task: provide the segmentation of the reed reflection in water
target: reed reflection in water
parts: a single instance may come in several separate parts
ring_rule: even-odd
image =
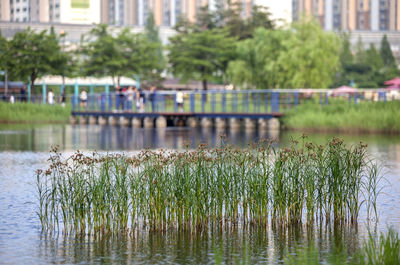
[[[206,264],[222,262],[226,264],[248,264],[265,263],[276,264],[283,263],[283,256],[294,251],[296,247],[305,246],[315,242],[320,250],[321,256],[325,258],[335,251],[345,251],[350,254],[360,247],[359,232],[354,227],[344,226],[329,226],[319,227],[294,226],[284,229],[277,227],[238,229],[190,233],[181,231],[175,232],[138,233],[133,236],[124,236],[104,237],[100,239],[81,237],[65,237],[61,235],[51,238],[42,237],[39,252],[40,258],[49,262],[77,264],[81,263],[142,264]]]

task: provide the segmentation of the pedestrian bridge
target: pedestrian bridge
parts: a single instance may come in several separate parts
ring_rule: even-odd
[[[227,126],[235,128],[243,125],[248,128],[275,129],[279,128],[279,118],[283,116],[286,111],[306,102],[313,102],[322,106],[330,104],[331,97],[342,97],[342,100],[348,100],[349,104],[356,104],[361,100],[373,100],[367,97],[367,93],[376,94],[378,100],[387,101],[387,90],[360,90],[356,93],[332,94],[332,89],[321,89],[317,90],[305,89],[296,90],[290,89],[281,89],[279,90],[243,90],[235,91],[231,90],[203,91],[159,91],[153,92],[147,91],[139,93],[124,92],[118,93],[89,93],[84,100],[77,93],[71,97],[72,108],[71,123],[82,123],[120,125],[138,127],[144,127],[189,126],[194,127],[200,125],[204,127],[214,126],[223,128]]]

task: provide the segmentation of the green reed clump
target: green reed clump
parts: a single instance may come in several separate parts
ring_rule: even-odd
[[[304,136],[300,141],[293,141],[290,147],[277,150],[272,143],[266,142],[243,149],[237,149],[231,146],[211,149],[201,146],[195,150],[176,152],[162,150],[156,151],[146,150],[131,156],[116,154],[84,154],[78,151],[68,158],[63,159],[62,154],[54,149],[49,160],[49,169],[37,171],[37,186],[39,207],[38,214],[43,229],[47,231],[57,230],[61,227],[67,233],[103,235],[107,234],[132,232],[139,229],[158,230],[174,229],[197,230],[219,227],[287,225],[303,223],[310,224],[325,222],[356,224],[361,206],[365,204],[369,212],[376,212],[376,200],[379,193],[377,186],[379,179],[376,163],[368,158],[363,144],[347,147],[342,140],[335,138],[322,147],[307,142]]]

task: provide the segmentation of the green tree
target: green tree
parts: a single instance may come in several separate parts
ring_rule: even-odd
[[[389,42],[388,42],[386,34],[385,34],[383,38],[382,37],[380,52],[384,65],[385,66],[389,67],[397,65],[396,64],[395,59],[392,52]]]
[[[229,37],[227,32],[223,30],[215,29],[213,30],[207,30],[200,32],[196,32],[184,34],[180,34],[171,38],[171,44],[169,47],[169,61],[171,65],[172,73],[186,81],[190,79],[201,80],[203,84],[203,89],[207,90],[207,81],[216,77],[216,76],[224,74],[229,61],[233,56],[235,48],[234,43],[234,39]]]
[[[216,11],[212,11],[206,6],[202,6],[199,11],[196,23],[191,23],[186,19],[180,18],[175,28],[179,33],[185,33],[198,32],[217,28],[227,30],[230,34],[230,36],[241,40],[246,39],[251,37],[255,29],[259,27],[270,29],[274,28],[274,22],[271,18],[271,15],[267,7],[255,5],[252,8],[252,14],[246,20],[242,15],[243,8],[242,7],[242,3],[229,0],[217,1],[216,5],[217,5]]]
[[[56,35],[52,26],[49,38],[53,39],[53,42],[62,43],[56,47],[53,48],[57,51],[55,54],[54,59],[51,66],[51,74],[57,75],[61,76],[64,84],[65,77],[72,77],[76,75],[76,62],[73,56],[73,52],[66,51],[64,43],[66,34],[64,33],[60,34],[60,36]]]
[[[293,25],[293,29],[287,30],[275,31],[263,29],[257,29],[254,34],[254,38],[241,42],[238,46],[239,59],[230,63],[228,72],[231,79],[235,84],[241,85],[246,84],[253,88],[271,88],[275,87],[286,88],[326,88],[332,83],[334,75],[339,65],[339,38],[333,33],[324,32],[316,21],[303,21]]]
[[[273,88],[278,86],[281,72],[281,67],[277,63],[277,59],[281,53],[286,52],[283,43],[285,39],[289,38],[292,33],[291,31],[275,30],[268,30],[264,28],[257,28],[254,33],[253,38],[244,40],[237,44],[237,55],[236,60],[229,62],[228,73],[230,80],[235,84],[247,88]]]
[[[113,36],[109,32],[107,25],[99,25],[99,26],[91,30],[86,43],[82,44],[82,48],[83,53],[86,58],[83,64],[84,71],[82,73],[83,75],[106,76],[110,76],[117,79],[121,76],[123,70],[123,66],[126,65],[126,58],[123,57],[118,48],[117,42]]]
[[[148,80],[151,82],[157,83],[159,84],[161,80],[162,80],[161,75],[164,70],[166,66],[166,62],[165,58],[163,54],[163,48],[162,43],[159,37],[159,30],[155,23],[154,16],[152,12],[151,11],[147,19],[145,29],[145,34],[153,47],[155,49],[157,60],[154,64],[154,71],[148,71],[146,75]]]
[[[376,48],[374,44],[370,44],[370,48],[365,52],[365,58],[364,62],[368,65],[370,65],[375,72],[378,72],[384,67],[382,58]]]
[[[336,34],[323,31],[317,21],[311,20],[309,21],[304,19],[293,25],[294,34],[283,42],[286,51],[279,56],[278,62],[284,74],[279,83],[281,87],[304,88],[324,88],[328,87],[332,84],[333,78],[339,66],[339,53],[340,41]]]
[[[214,12],[210,11],[209,6],[207,5],[200,7],[199,12],[197,16],[196,23],[196,25],[200,31],[201,30],[213,29],[217,27],[218,18],[217,17],[216,12]]]
[[[47,74],[52,74],[54,65],[61,62],[57,60],[60,56],[61,50],[56,36],[47,34],[45,30],[39,33],[37,33],[29,28],[21,32],[16,33],[10,43],[11,47],[11,54],[13,54],[12,63],[14,78],[18,78],[21,80],[25,80],[29,75],[32,83],[32,89],[34,89],[34,83],[37,78]]]
[[[10,56],[11,55],[10,50],[10,44],[8,40],[4,37],[1,35],[1,31],[0,33],[0,70],[3,71],[8,71],[10,68],[11,59]]]
[[[365,60],[366,52],[364,48],[364,45],[362,41],[361,36],[359,36],[358,39],[357,43],[355,47],[355,62],[358,63],[363,63]]]
[[[158,44],[152,43],[146,35],[142,34],[132,34],[128,28],[123,29],[116,37],[113,37],[106,25],[100,25],[91,31],[88,42],[82,44],[82,52],[85,58],[83,65],[83,75],[106,76],[112,76],[115,85],[119,85],[121,76],[127,76],[138,75],[145,78],[149,77],[151,73],[159,68],[159,60],[157,52]]]
[[[256,29],[260,27],[267,29],[274,29],[275,27],[275,23],[271,18],[271,14],[269,11],[268,7],[256,5],[253,5],[252,9],[252,13],[247,22],[249,25],[252,32]]]
[[[343,33],[340,35],[341,41],[340,58],[340,62],[342,66],[353,63],[354,58],[351,50],[351,46],[349,38],[349,34],[345,33]]]

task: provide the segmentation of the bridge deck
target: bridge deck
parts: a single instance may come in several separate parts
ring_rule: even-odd
[[[168,117],[183,117],[187,118],[191,117],[202,118],[237,118],[239,119],[244,118],[257,119],[261,118],[266,119],[283,117],[283,113],[254,113],[224,112],[135,112],[121,111],[117,112],[115,111],[111,112],[91,111],[73,111],[72,114],[74,116],[85,116],[83,117],[91,116],[100,117],[98,116],[107,117],[116,117],[139,118],[143,118],[147,117],[156,118],[161,116]]]

